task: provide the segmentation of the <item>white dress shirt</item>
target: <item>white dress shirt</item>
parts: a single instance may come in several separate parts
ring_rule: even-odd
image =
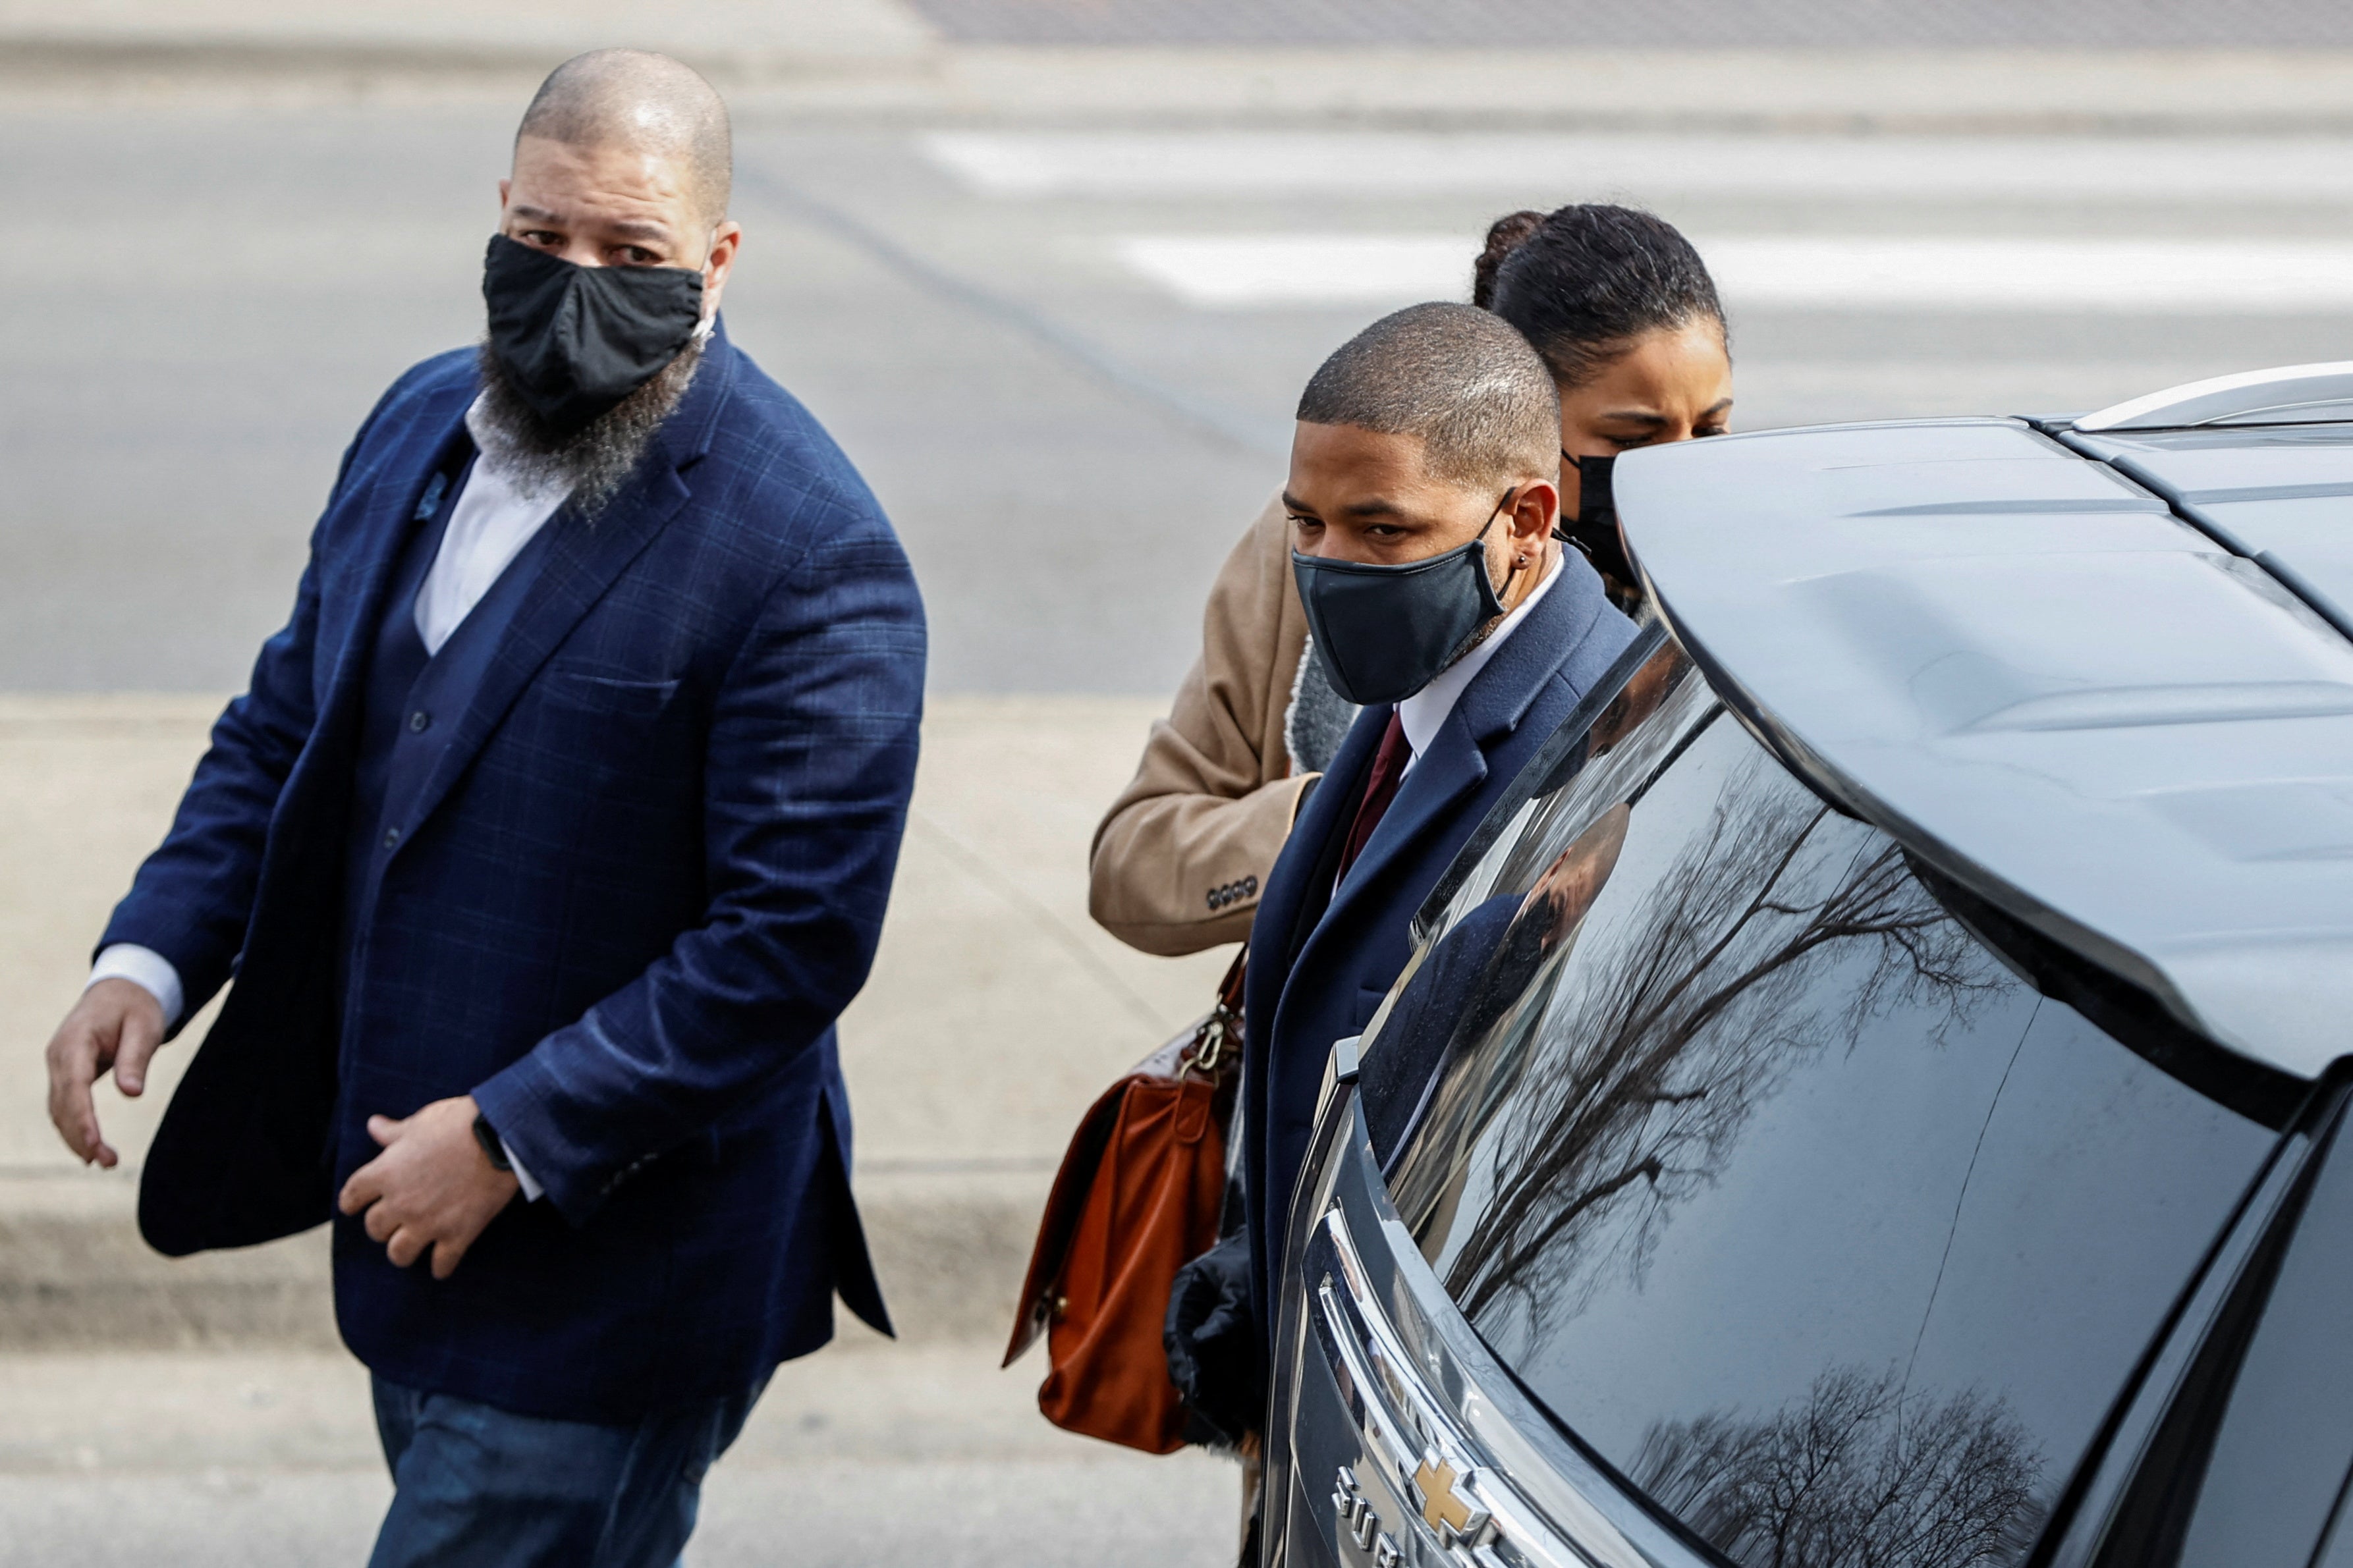
[[[436,654],[521,551],[544,525],[570,493],[565,486],[533,489],[519,476],[495,433],[487,427],[479,398],[465,417],[480,454],[454,506],[438,551],[414,603],[415,624],[428,655]]]
[[[438,651],[521,551],[548,521],[570,492],[563,486],[534,489],[522,480],[496,434],[488,427],[479,398],[465,416],[479,455],[454,505],[437,554],[414,603],[414,622],[429,657]],[[111,977],[132,981],[156,997],[168,1029],[179,1020],[185,1005],[185,988],[174,966],[160,953],[134,943],[117,943],[100,952],[86,986]],[[528,1199],[536,1201],[542,1191],[518,1163],[514,1169]]]
[[[1556,552],[1549,571],[1519,605],[1508,614],[1493,632],[1418,691],[1398,702],[1397,711],[1410,754],[1405,771],[1408,775],[1447,721],[1465,689],[1524,622],[1538,602],[1552,589],[1561,574],[1562,556]]]

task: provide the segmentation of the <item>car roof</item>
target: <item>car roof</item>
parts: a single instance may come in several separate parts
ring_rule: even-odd
[[[1735,710],[1816,786],[2016,915],[2143,987],[2221,1045],[2302,1077],[2313,1077],[2353,1040],[2353,424],[2100,432],[1992,417],[1849,426],[1736,436],[1629,453],[1614,475],[1628,545],[1670,624]]]

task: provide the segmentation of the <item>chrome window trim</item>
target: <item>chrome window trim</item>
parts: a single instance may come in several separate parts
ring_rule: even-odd
[[[1339,1206],[1327,1209],[1319,1237],[1338,1266],[1318,1281],[1315,1299],[1317,1339],[1346,1371],[1366,1453],[1379,1455],[1389,1489],[1410,1503],[1421,1503],[1424,1528],[1433,1528],[1440,1549],[1466,1548],[1475,1562],[1504,1561],[1492,1549],[1499,1538],[1530,1563],[1571,1565],[1596,1560],[1572,1546],[1503,1476],[1483,1445],[1420,1386],[1404,1347],[1371,1294]],[[1463,1533],[1432,1521],[1419,1475],[1439,1461],[1451,1468],[1455,1490],[1468,1493],[1474,1509]]]
[[[1286,1298],[1286,1328],[1275,1431],[1282,1440],[1269,1482],[1291,1471],[1290,1436],[1309,1353],[1320,1355],[1338,1385],[1361,1453],[1380,1456],[1380,1488],[1413,1509],[1426,1502],[1415,1477],[1425,1463],[1443,1461],[1456,1470],[1453,1489],[1485,1517],[1463,1538],[1430,1527],[1419,1514],[1392,1522],[1415,1534],[1401,1561],[1499,1568],[1703,1568],[1709,1562],[1577,1444],[1509,1373],[1458,1311],[1388,1198],[1353,1089],[1326,1105],[1323,1167],[1301,1189]],[[1302,1475],[1297,1483],[1311,1498],[1335,1491],[1335,1540],[1346,1533],[1335,1478]]]

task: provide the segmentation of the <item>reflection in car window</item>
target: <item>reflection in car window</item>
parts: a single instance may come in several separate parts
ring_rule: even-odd
[[[1560,921],[1542,890],[1513,900],[1512,921],[1538,921],[1545,942],[1501,940],[1462,1015],[1465,1029],[1393,1168],[1392,1194],[1431,1262],[1475,1327],[1565,1423],[1659,1505],[1736,1562],[1763,1568],[1970,1568],[2014,1562],[2272,1141],[2267,1130],[2192,1090],[2029,984],[1953,920],[1885,835],[1825,807],[1733,723],[1680,723],[1664,743],[1644,737],[1652,769],[1584,770],[1570,845],[1526,822],[1519,844],[1488,858],[1554,866],[1583,841],[1587,866]],[[1458,896],[1464,921],[1514,879],[1499,874],[1483,897]]]
[[[1583,734],[1556,736],[1531,768],[1538,776],[1490,846],[1459,874],[1453,891],[1436,896],[1443,913],[1422,931],[1415,954],[1366,1031],[1361,1096],[1375,1149],[1384,1164],[1424,1110],[1439,1069],[1456,1043],[1482,1037],[1492,1019],[1485,1007],[1518,996],[1524,972],[1567,939],[1610,872],[1627,807],[1680,744],[1720,710],[1679,648],[1668,641],[1633,667]]]
[[[1539,786],[1519,809],[1517,821],[1495,841],[1454,892],[1438,932],[1441,935],[1482,904],[1499,896],[1525,894],[1546,868],[1603,811],[1631,797],[1692,730],[1716,709],[1713,695],[1677,646],[1668,643],[1641,666],[1595,721],[1589,732],[1561,759],[1558,781]]]

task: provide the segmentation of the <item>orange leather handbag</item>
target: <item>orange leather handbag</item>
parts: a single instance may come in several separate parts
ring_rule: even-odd
[[[1216,1245],[1226,1179],[1224,1131],[1240,1077],[1241,990],[1247,952],[1229,970],[1213,1012],[1145,1058],[1095,1101],[1080,1125],[1058,1173],[1041,1223],[1004,1365],[1009,1366],[1044,1332],[1051,1366],[1038,1395],[1042,1415],[1065,1429],[1153,1453],[1171,1453],[1183,1446],[1187,1412],[1168,1373],[1163,1334],[1173,1280],[1179,1268]]]

